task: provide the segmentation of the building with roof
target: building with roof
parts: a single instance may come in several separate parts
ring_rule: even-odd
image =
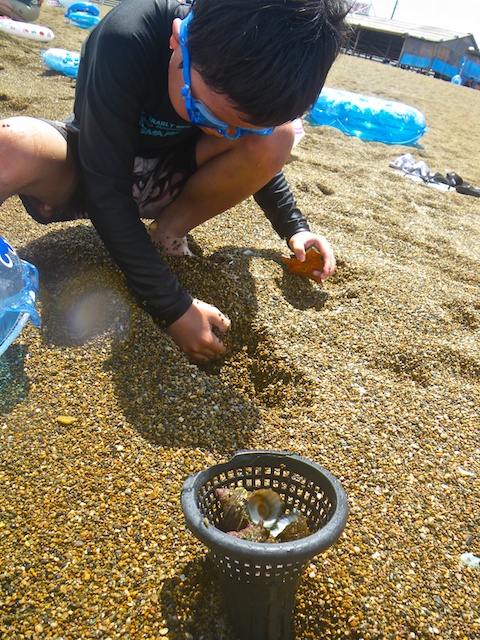
[[[377,59],[387,62],[395,62],[400,66],[428,73],[447,80],[460,73],[464,79],[472,77],[477,83],[480,79],[480,58],[477,44],[473,35],[468,33],[460,33],[435,27],[421,26],[389,19],[373,17],[351,12],[346,19],[352,31],[345,51],[349,53]]]

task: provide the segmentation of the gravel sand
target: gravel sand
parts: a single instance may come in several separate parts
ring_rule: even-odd
[[[480,637],[480,570],[466,566],[459,557],[468,551],[480,557],[480,299],[480,198],[427,188],[394,171],[388,163],[407,151],[436,171],[454,170],[469,183],[480,186],[480,92],[369,60],[341,55],[328,78],[327,86],[396,99],[424,112],[429,129],[417,148],[367,143],[333,129],[305,125],[306,133],[285,169],[300,206],[315,229],[327,235],[337,254],[337,273],[322,286],[287,273],[280,257],[288,252],[251,199],[191,233],[196,257],[171,259],[172,267],[191,293],[217,305],[232,318],[226,359],[203,369],[191,364],[136,303],[89,222],[43,227],[31,221],[15,196],[1,206],[1,233],[39,270],[41,329],[29,325],[0,360],[0,635],[7,640],[59,638],[233,640],[218,584],[203,547],[186,528],[179,500],[184,478],[243,449],[270,448],[295,452],[324,466],[340,479],[348,495],[350,511],[346,529],[336,545],[308,565],[298,593],[295,626],[297,640],[326,638],[472,640]],[[39,22],[55,30],[55,39],[47,45],[0,34],[0,114],[64,118],[71,112],[75,81],[41,69],[40,50],[54,46],[78,51],[87,33],[64,23],[62,8],[44,5]]]

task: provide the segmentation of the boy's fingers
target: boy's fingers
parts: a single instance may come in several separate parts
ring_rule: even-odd
[[[220,332],[225,333],[231,325],[231,322],[229,318],[220,312],[214,314],[211,320],[212,324],[217,328],[218,328]]]

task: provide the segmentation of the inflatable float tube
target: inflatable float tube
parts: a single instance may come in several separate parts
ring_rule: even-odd
[[[78,2],[70,5],[64,17],[70,22],[70,25],[85,29],[90,29],[96,26],[101,21],[100,12],[97,6],[91,3],[86,3]]]
[[[38,287],[38,273],[35,266],[20,259],[13,248],[6,239],[0,236],[0,356],[9,347],[19,334],[29,318],[35,326],[40,326],[40,319],[35,307],[36,298]]]
[[[0,15],[0,31],[15,36],[29,39],[44,42],[48,42],[54,38],[54,34],[52,30],[46,27],[37,24],[20,22],[11,19]]]
[[[80,53],[57,48],[52,48],[50,49],[41,51],[42,61],[44,68],[62,73],[67,76],[73,78],[77,77],[80,60]]]
[[[321,92],[319,97],[305,118],[307,122],[313,125],[331,126],[341,130],[344,134],[358,137],[366,141],[373,141],[391,144],[411,145],[417,142],[427,130],[426,121],[424,115],[414,107],[398,102],[375,97],[366,96],[361,94],[324,87]]]

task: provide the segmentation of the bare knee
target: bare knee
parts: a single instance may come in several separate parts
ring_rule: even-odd
[[[0,121],[0,201],[12,195],[21,193],[35,196],[47,202],[56,194],[62,193],[62,185],[67,193],[75,181],[75,167],[72,159],[67,156],[67,142],[57,130],[47,123],[30,117],[14,117]]]
[[[38,18],[40,14],[40,5],[33,6],[29,4],[22,2],[19,0],[0,0],[0,14],[4,15],[17,21],[32,22]]]
[[[295,137],[293,123],[287,123],[283,125],[276,127],[270,136],[255,136],[247,135],[242,139],[249,148],[248,152],[260,165],[267,175],[273,176],[280,171],[287,161],[291,153]]]
[[[18,132],[17,123],[15,118],[5,119],[0,121],[0,193],[2,200],[9,196],[21,192],[19,191],[26,181],[25,177],[30,169],[28,163],[25,167],[26,153],[26,137]]]

